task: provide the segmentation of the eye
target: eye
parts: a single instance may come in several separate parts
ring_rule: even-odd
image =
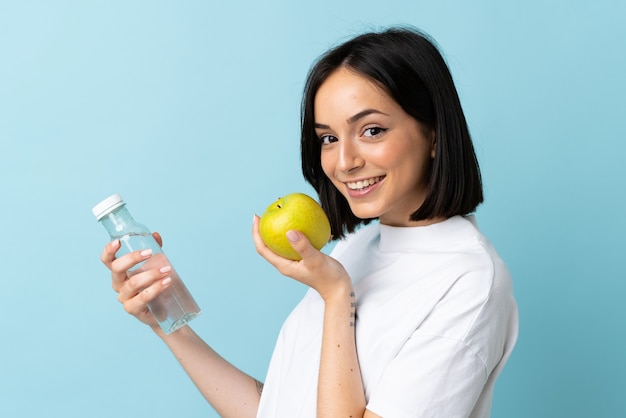
[[[369,127],[364,130],[364,136],[369,137],[377,137],[385,133],[387,130],[386,128],[378,127]]]
[[[335,142],[337,142],[338,139],[335,137],[331,135],[322,135],[318,138],[322,145],[326,145]]]

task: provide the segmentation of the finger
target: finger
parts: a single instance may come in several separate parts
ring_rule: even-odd
[[[134,251],[112,261],[109,267],[112,273],[113,287],[118,292],[122,284],[128,277],[127,272],[130,268],[139,263],[148,259],[152,256],[152,249],[145,249],[140,251]]]
[[[159,269],[153,269],[140,273],[134,275],[127,279],[119,289],[118,300],[123,303],[143,292],[147,289],[159,284],[162,286],[164,285],[168,285],[171,280],[167,280],[171,271],[171,266],[164,266]],[[152,294],[158,294],[154,292],[148,292]]]
[[[288,240],[293,249],[301,256],[303,260],[307,260],[318,256],[321,253],[316,249],[314,248],[306,236],[302,232],[295,230],[289,230],[286,234]]]
[[[256,215],[254,215],[253,222],[253,239],[256,250],[259,254],[282,273],[286,275],[286,269],[294,263],[298,264],[297,261],[290,260],[280,256],[270,249],[263,241],[260,235],[259,226],[260,218]]]
[[[269,249],[266,245],[261,237],[259,229],[260,218],[256,213],[253,217],[253,226],[252,231],[253,241],[256,249],[258,253],[265,257],[264,253],[267,253]]]
[[[117,238],[107,244],[102,251],[100,256],[100,260],[109,268],[113,260],[115,260],[115,254],[120,246],[120,242]]]
[[[166,279],[156,281],[143,289],[133,297],[121,300],[120,301],[123,305],[125,310],[130,314],[136,316],[143,314],[148,310],[147,305],[155,299],[166,289],[171,285],[171,278],[167,277]]]

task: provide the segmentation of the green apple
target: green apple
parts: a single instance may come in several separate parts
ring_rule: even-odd
[[[269,206],[260,218],[259,231],[264,243],[273,251],[283,257],[296,261],[301,259],[300,255],[292,248],[286,236],[287,230],[297,230],[303,233],[314,247],[319,250],[330,240],[330,226],[328,218],[322,208],[314,199],[303,193],[292,193],[278,199]]]

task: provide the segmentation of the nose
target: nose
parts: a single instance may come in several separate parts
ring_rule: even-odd
[[[359,151],[359,146],[352,139],[347,139],[339,142],[339,151],[337,163],[337,168],[344,172],[352,172],[363,166],[364,162]]]

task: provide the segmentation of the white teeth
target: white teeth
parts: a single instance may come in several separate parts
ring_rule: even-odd
[[[350,182],[346,183],[348,187],[352,190],[360,190],[364,188],[374,184],[380,181],[380,177],[376,177],[372,178],[355,182]]]

